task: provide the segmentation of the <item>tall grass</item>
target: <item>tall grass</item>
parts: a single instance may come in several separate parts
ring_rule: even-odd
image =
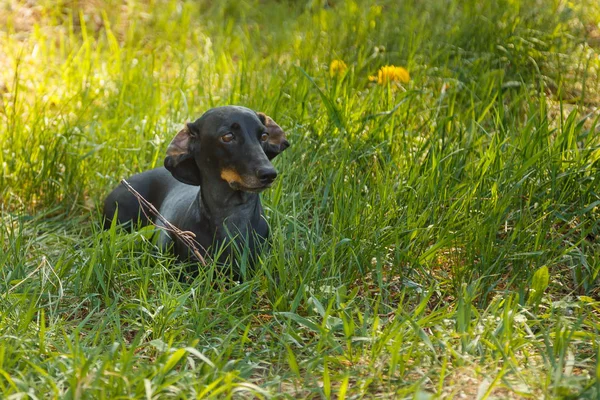
[[[0,218],[0,392],[3,397],[97,398],[316,397],[471,398],[597,398],[599,393],[600,139],[598,132],[600,8],[592,2],[460,1],[199,1],[154,0],[147,2],[5,2],[0,9]],[[272,246],[255,273],[240,284],[206,267],[192,283],[180,278],[188,269],[154,247],[149,227],[135,233],[100,229],[99,209],[105,196],[124,177],[162,164],[166,145],[182,125],[213,106],[238,103],[266,113],[284,127],[293,146],[274,161],[281,177],[263,198],[272,232]],[[412,80],[378,85],[368,79],[387,64],[408,68]],[[331,77],[329,64],[339,58],[349,69]]]

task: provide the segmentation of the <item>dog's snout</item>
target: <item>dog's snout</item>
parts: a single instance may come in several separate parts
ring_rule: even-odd
[[[284,139],[281,143],[280,146],[280,151],[282,151],[288,148],[290,145],[288,141]]]
[[[268,168],[259,168],[256,173],[259,180],[264,184],[269,184],[273,182],[277,176],[277,172],[274,168],[270,167],[266,167]]]

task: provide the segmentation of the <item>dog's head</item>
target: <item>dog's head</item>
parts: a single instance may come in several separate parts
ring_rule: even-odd
[[[228,183],[232,189],[253,192],[259,192],[271,186],[277,175],[277,172],[270,161],[289,146],[283,130],[270,118],[262,113],[258,113],[247,108],[236,106],[227,106],[210,109],[194,122],[186,124],[170,143],[164,163],[165,166],[175,178],[184,183],[192,185],[201,185],[202,177],[208,174],[216,176]]]

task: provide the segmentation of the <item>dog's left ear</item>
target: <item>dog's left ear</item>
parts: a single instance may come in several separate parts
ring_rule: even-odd
[[[257,114],[262,123],[266,126],[269,138],[263,145],[263,148],[269,160],[271,160],[290,146],[289,142],[287,140],[286,135],[282,128],[271,118],[262,112],[258,112]]]
[[[176,135],[168,146],[164,163],[165,168],[170,171],[173,176],[178,180],[183,183],[196,186],[200,185],[200,172],[195,160],[194,153],[198,151],[199,144],[197,140],[197,135],[192,125],[187,123],[183,129]]]

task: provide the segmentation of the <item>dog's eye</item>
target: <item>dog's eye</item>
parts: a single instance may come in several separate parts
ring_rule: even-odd
[[[264,142],[265,141],[267,141],[269,137],[268,132],[267,134],[266,132],[262,134],[260,138],[260,140]]]
[[[224,143],[228,143],[232,141],[235,137],[232,133],[228,133],[222,136],[221,135],[221,139]]]

